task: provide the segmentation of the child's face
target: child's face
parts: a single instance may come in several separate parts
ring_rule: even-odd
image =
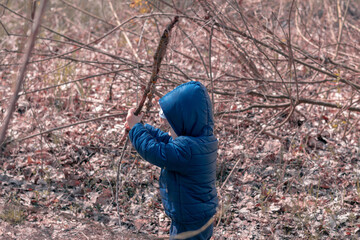
[[[162,129],[164,129],[164,131],[168,131],[168,134],[174,139],[178,137],[177,135],[170,125],[166,119],[160,118],[161,128]]]

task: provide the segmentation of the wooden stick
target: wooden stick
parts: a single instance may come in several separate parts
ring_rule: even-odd
[[[178,20],[178,16],[175,16],[171,23],[167,26],[162,35],[158,46],[154,56],[154,61],[152,70],[152,74],[148,83],[147,87],[144,92],[143,96],[137,108],[133,114],[138,115],[141,111],[144,105],[145,101],[148,96],[152,96],[153,93],[151,91],[152,87],[156,84],[160,67],[162,60],[165,55],[168,43],[169,43],[170,37],[170,32]]]
[[[154,61],[152,69],[152,73],[150,79],[144,92],[141,100],[138,106],[134,112],[134,115],[138,115],[141,111],[144,105],[147,98],[149,97],[149,101],[151,101],[152,96],[154,87],[157,81],[159,71],[162,60],[165,55],[168,43],[169,43],[170,36],[170,32],[180,17],[176,16],[175,16],[171,23],[167,26],[162,35],[158,46],[154,56]],[[124,142],[130,130],[129,128],[126,128],[123,136],[120,143]]]
[[[154,87],[157,81],[158,75],[160,68],[161,62],[166,52],[167,46],[169,42],[170,36],[170,32],[174,26],[178,22],[179,16],[175,16],[171,23],[167,26],[162,35],[158,46],[154,56],[154,61],[152,70],[152,74],[143,95],[141,100],[137,108],[134,113],[136,116],[140,113],[143,107],[147,97],[149,97],[150,102],[154,91]],[[129,137],[128,135],[130,130],[127,125],[127,127],[123,136],[120,143],[125,142],[120,158],[117,164],[117,169],[116,192],[116,200],[117,210],[119,225],[121,228],[121,222],[119,202],[118,198],[120,190],[119,187],[120,185],[121,163],[129,141]]]

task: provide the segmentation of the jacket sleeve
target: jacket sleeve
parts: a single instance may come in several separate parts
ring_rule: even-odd
[[[168,170],[173,171],[184,173],[187,171],[187,167],[191,157],[190,147],[186,143],[186,142],[178,139],[182,137],[178,137],[175,141],[170,141],[167,143],[157,141],[141,123],[137,123],[129,132],[129,137],[133,145],[139,154],[147,161],[157,166]]]
[[[145,124],[144,126],[152,136],[156,138],[157,141],[161,142],[168,143],[170,138],[171,138],[168,133],[166,133],[159,129],[155,128],[148,124]]]

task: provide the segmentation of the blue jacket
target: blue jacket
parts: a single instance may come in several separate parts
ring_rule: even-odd
[[[212,107],[209,96],[206,89],[201,83],[192,81],[181,85],[161,98],[159,102],[166,118],[178,136],[175,140],[166,133],[147,124],[145,126],[139,123],[134,126],[129,133],[130,140],[135,148],[142,157],[149,162],[161,168],[160,182],[159,182],[162,201],[166,214],[174,221],[180,223],[193,223],[206,220],[215,214],[218,203],[217,193],[215,185],[216,179],[216,160],[217,156],[218,142],[216,138],[213,134],[213,128],[214,124]]]

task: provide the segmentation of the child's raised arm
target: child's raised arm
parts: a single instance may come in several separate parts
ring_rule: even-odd
[[[130,140],[137,151],[144,159],[153,164],[161,168],[166,168],[167,170],[180,172],[185,173],[188,169],[187,167],[191,157],[191,152],[189,146],[182,141],[173,140],[167,143],[157,141],[142,124],[136,124],[129,133]]]
[[[156,138],[157,141],[160,142],[168,143],[171,137],[168,133],[166,133],[159,129],[155,128],[148,124],[145,124],[144,126],[154,138]]]

